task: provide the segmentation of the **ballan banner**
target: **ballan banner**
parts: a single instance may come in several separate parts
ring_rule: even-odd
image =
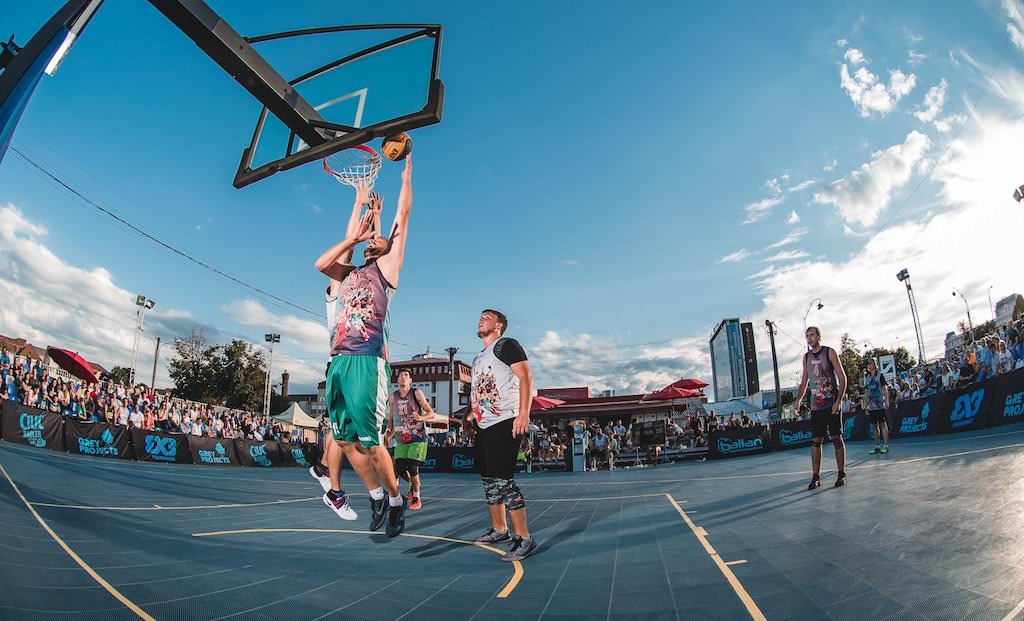
[[[756,426],[751,428],[728,428],[716,430],[710,434],[709,443],[709,456],[713,459],[717,459],[742,456],[767,452],[771,450],[769,439],[763,426]]]
[[[133,459],[131,436],[128,427],[104,423],[83,421],[68,417],[65,422],[66,445],[68,452],[73,453],[110,458]]]
[[[65,442],[63,426],[64,422],[62,415],[23,405],[10,401],[4,401],[2,405],[2,435],[4,440],[59,451],[65,451]]]
[[[812,438],[812,425],[810,420],[805,420],[801,421],[791,421],[780,423],[772,424],[772,446],[773,450],[782,450],[810,446]]]
[[[169,463],[191,464],[193,461],[186,435],[179,433],[169,433],[157,431],[146,431],[138,429],[132,429],[132,440],[136,459],[140,461],[149,461]]]

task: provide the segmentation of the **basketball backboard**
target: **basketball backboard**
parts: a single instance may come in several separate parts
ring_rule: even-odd
[[[342,149],[365,143],[372,139],[440,122],[444,89],[438,77],[441,30],[437,25],[407,25],[402,27],[352,26],[292,32],[248,39],[264,58],[273,59],[274,52],[270,47],[286,43],[297,38],[340,38],[332,49],[344,49],[344,37],[353,38],[356,30],[362,30],[360,47],[343,56],[334,57],[289,80],[290,87],[311,109],[308,124],[288,125],[265,107],[260,112],[249,146],[244,150],[234,183],[239,188],[284,170],[325,157]],[[323,50],[323,42],[318,42],[317,48]]]

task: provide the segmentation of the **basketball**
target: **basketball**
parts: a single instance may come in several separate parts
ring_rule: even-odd
[[[397,161],[402,159],[412,151],[412,142],[407,133],[403,132],[396,135],[384,138],[382,142],[382,152],[386,158],[392,161]]]

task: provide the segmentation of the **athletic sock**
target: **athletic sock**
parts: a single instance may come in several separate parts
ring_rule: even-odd
[[[414,498],[419,499],[420,499],[420,492],[416,491],[414,491],[413,494]]]
[[[327,496],[332,500],[336,500],[336,499],[345,495],[343,490],[333,490],[333,489],[327,492]]]
[[[319,476],[327,476],[329,473],[329,469],[320,463],[316,463],[314,467],[315,473]]]
[[[383,487],[379,487],[368,491],[370,495],[373,500],[380,500],[385,497],[385,493]]]
[[[395,496],[393,497],[389,497],[389,505],[393,507],[400,506],[403,504],[403,500],[401,496]]]

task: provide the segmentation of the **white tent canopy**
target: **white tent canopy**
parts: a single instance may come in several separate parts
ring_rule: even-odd
[[[320,422],[306,414],[296,402],[292,402],[290,406],[283,412],[272,416],[272,419],[301,428],[316,429]]]

